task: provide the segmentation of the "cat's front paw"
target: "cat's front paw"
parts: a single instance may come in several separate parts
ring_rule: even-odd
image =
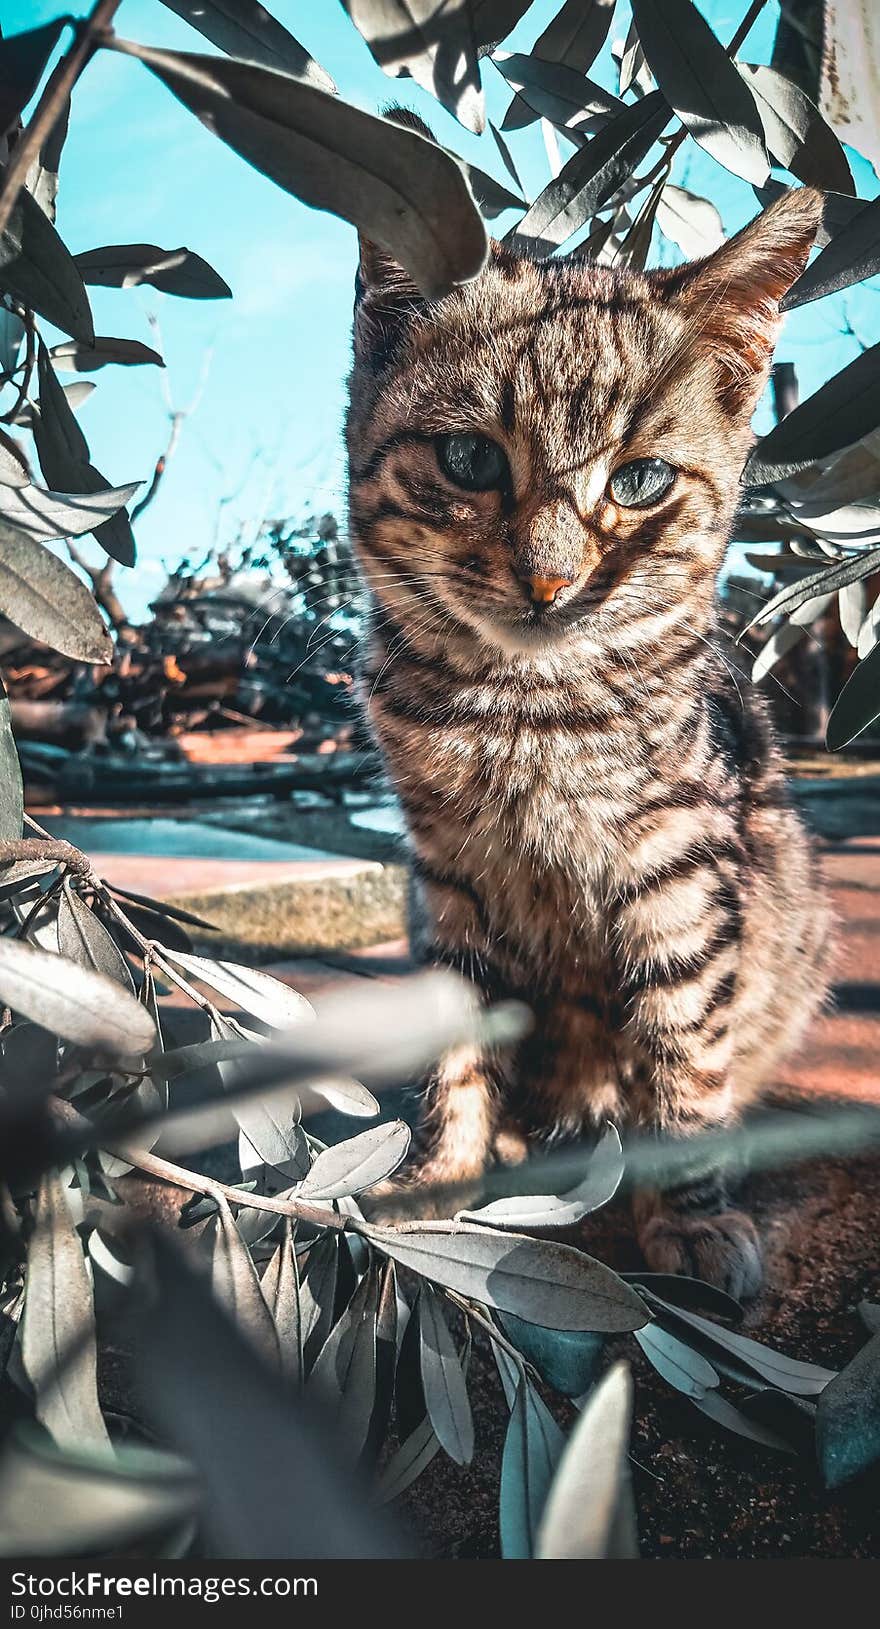
[[[680,1216],[655,1215],[643,1226],[639,1240],[646,1264],[652,1271],[693,1276],[713,1285],[740,1300],[752,1299],[761,1288],[763,1276],[762,1250],[755,1225],[749,1216],[740,1211],[727,1211],[716,1215]]]

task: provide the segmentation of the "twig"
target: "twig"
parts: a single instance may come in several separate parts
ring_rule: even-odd
[[[80,74],[90,59],[96,45],[96,35],[108,28],[121,0],[98,0],[86,20],[76,24],[76,35],[70,48],[51,74],[31,120],[15,147],[0,190],[0,235],[6,230],[32,162],[36,159],[44,142],[51,133]]]
[[[64,865],[68,870],[90,882],[97,883],[90,859],[81,851],[65,840],[48,838],[48,840],[23,838],[18,840],[0,839],[0,867],[24,861],[45,859],[50,862]]]
[[[349,1227],[352,1219],[346,1215],[303,1202],[248,1193],[215,1179],[198,1174],[143,1149],[123,1143],[100,1143],[108,1153],[147,1174],[174,1186],[220,1200],[306,1221],[320,1227],[341,1231]],[[100,1135],[100,1127],[85,1117],[70,1102],[56,1096],[49,1096],[48,1105],[54,1118],[69,1127],[87,1126],[92,1134]]]

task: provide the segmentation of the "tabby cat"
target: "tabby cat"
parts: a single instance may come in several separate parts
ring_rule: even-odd
[[[772,1077],[825,997],[829,918],[808,840],[789,802],[763,698],[745,689],[716,654],[714,590],[738,500],[753,411],[766,381],[782,297],[804,266],[820,220],[820,194],[794,189],[704,261],[644,275],[600,267],[576,256],[539,262],[495,244],[477,280],[428,305],[385,250],[362,240],[348,431],[351,530],[371,606],[361,695],[406,816],[412,851],[412,939],[417,958],[462,970],[488,999],[520,997],[534,1012],[534,1030],[509,1058],[451,1054],[429,1080],[420,1149],[405,1184],[475,1184],[492,1158],[517,1159],[530,1136],[581,1135],[604,1121],[682,1135],[731,1122]],[[760,1244],[751,1218],[731,1208],[718,1173],[706,1172],[672,1192],[638,1195],[635,1210],[640,1247],[651,1269],[691,1272],[736,1294],[753,1294],[761,1280]]]

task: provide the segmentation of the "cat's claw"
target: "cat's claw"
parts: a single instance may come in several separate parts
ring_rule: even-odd
[[[689,1217],[658,1215],[648,1220],[640,1234],[640,1245],[647,1265],[652,1271],[693,1276],[713,1285],[739,1300],[751,1299],[759,1292],[763,1279],[762,1250],[755,1225],[749,1216],[740,1211],[727,1211],[712,1216],[702,1215]]]

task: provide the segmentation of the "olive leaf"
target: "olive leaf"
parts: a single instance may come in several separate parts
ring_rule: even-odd
[[[300,1126],[301,1106],[297,1095],[292,1089],[285,1094],[264,1098],[256,1094],[232,1106],[232,1112],[246,1147],[253,1152],[253,1163],[265,1165],[281,1173],[290,1180],[297,1180],[308,1163],[308,1153]],[[218,1014],[211,1022],[212,1038],[233,1046],[239,1037]],[[225,1088],[228,1076],[222,1059],[217,1058],[221,1079]],[[259,1038],[248,1036],[242,1043],[252,1049],[260,1044]],[[200,1066],[212,1061],[203,1054]],[[232,1062],[242,1055],[233,1051]]]
[[[564,1452],[550,1488],[537,1536],[536,1555],[543,1560],[635,1559],[638,1555],[634,1510],[628,1472],[627,1454],[632,1410],[632,1383],[628,1367],[620,1361],[611,1368],[589,1397]]]
[[[79,535],[95,529],[104,519],[117,513],[126,505],[137,490],[138,482],[124,487],[88,494],[49,492],[30,484],[0,489],[0,519],[38,541],[46,541]]]
[[[170,251],[150,244],[104,246],[81,253],[74,258],[84,281],[88,285],[128,288],[149,284],[162,292],[188,298],[203,299],[230,298],[231,290],[215,270],[197,254],[183,246]]]
[[[600,1142],[589,1158],[585,1175],[574,1187],[559,1196],[522,1194],[515,1197],[496,1200],[474,1211],[459,1212],[460,1219],[495,1226],[517,1228],[565,1227],[573,1225],[610,1201],[622,1180],[624,1163],[621,1141],[616,1128],[609,1125]]]
[[[307,1392],[322,1398],[333,1421],[335,1436],[353,1460],[358,1458],[366,1443],[373,1411],[376,1388],[376,1327],[380,1282],[378,1269],[374,1264],[364,1275],[358,1287],[315,1360],[308,1382]]]
[[[313,207],[327,209],[347,219],[394,254],[426,296],[438,296],[479,273],[488,252],[485,230],[460,168],[436,143],[409,129],[367,113],[318,89],[259,66],[202,56],[163,52],[116,40],[115,47],[136,56],[207,126],[257,169]]]
[[[781,480],[812,463],[854,443],[880,425],[880,346],[880,342],[864,351],[785,417],[757,443],[746,464],[743,479],[748,485],[761,485]]]
[[[94,494],[112,493],[114,505],[118,492],[90,463],[88,445],[63,388],[57,379],[46,348],[41,342],[38,349],[38,372],[40,388],[39,411],[34,414],[33,433],[41,469],[50,487],[61,493]],[[109,518],[92,528],[95,537],[110,555],[122,565],[134,564],[135,547],[129,519],[124,509],[120,508]]]
[[[0,1001],[15,1012],[59,1036],[101,1054],[125,1058],[149,1053],[155,1039],[154,1021],[135,997],[102,973],[81,967],[61,956],[9,938],[0,938]]]
[[[465,160],[457,158],[468,180],[472,193],[484,216],[492,220],[506,210],[512,208],[524,208],[524,201],[523,195],[513,193],[491,175]]]
[[[0,519],[0,611],[27,635],[74,659],[109,665],[113,654],[112,642],[92,596],[72,570],[32,538]]]
[[[400,1546],[376,1513],[351,1498],[351,1470],[331,1451],[330,1424],[314,1397],[306,1409],[280,1376],[261,1363],[251,1344],[213,1300],[201,1274],[192,1271],[168,1238],[157,1233],[152,1242],[161,1317],[143,1295],[136,1299],[137,1327],[134,1342],[138,1393],[163,1436],[195,1467],[203,1493],[203,1528],[210,1554],[276,1562],[301,1558],[384,1559],[400,1554]]]
[[[787,311],[863,281],[880,271],[880,197],[866,204],[836,233],[792,286],[781,302],[782,309]]]
[[[846,194],[854,194],[855,186],[843,147],[815,104],[797,84],[775,69],[764,65],[737,64],[737,68],[752,92],[763,128],[768,151],[778,164],[809,185]]]
[[[21,1422],[6,1441],[0,1458],[0,1503],[3,1509],[0,1555],[11,1558],[25,1554],[50,1556],[120,1553],[196,1514],[199,1502],[198,1485],[189,1466],[177,1456],[146,1446],[117,1443],[111,1449],[108,1443],[100,1452],[80,1441],[59,1448],[27,1422]]]
[[[553,1390],[572,1398],[581,1398],[593,1383],[605,1344],[604,1335],[583,1331],[563,1331],[532,1324],[507,1312],[498,1316],[504,1332],[522,1355]]]
[[[529,1560],[535,1555],[536,1537],[549,1490],[565,1445],[563,1434],[525,1372],[520,1372],[502,1453],[499,1514],[501,1553],[504,1560]]]
[[[347,13],[367,43],[378,65],[391,77],[411,77],[471,131],[479,135],[485,127],[485,111],[470,10],[470,0],[342,0]]]
[[[174,951],[169,953],[169,959],[184,971],[260,1021],[276,1029],[288,1028],[314,1018],[314,1010],[309,1002],[296,991],[271,975],[239,964]]]
[[[505,52],[496,54],[493,59],[498,69],[519,94],[505,116],[502,127],[506,130],[515,129],[540,115],[563,130],[573,140],[583,138],[579,128],[600,115],[607,119],[622,112],[624,104],[604,88],[568,67],[540,60],[536,56]]]
[[[58,904],[58,941],[61,954],[82,965],[104,974],[129,991],[134,988],[128,965],[106,928],[71,885],[70,878],[66,876]]]
[[[165,5],[223,51],[240,60],[261,63],[266,67],[279,69],[329,92],[336,88],[330,77],[276,18],[270,14],[258,0],[161,0]]]
[[[36,90],[48,61],[66,23],[67,19],[60,17],[45,25],[0,39],[0,137],[14,125]]]
[[[813,1364],[791,1358],[733,1330],[708,1320],[681,1306],[674,1307],[649,1291],[649,1300],[678,1326],[682,1324],[698,1333],[704,1341],[721,1352],[731,1354],[735,1362],[778,1389],[800,1396],[818,1395],[834,1377],[834,1372]]]
[[[830,714],[826,732],[826,744],[830,752],[840,750],[854,740],[880,716],[880,685],[877,678],[880,673],[880,644],[876,644],[859,663],[845,684]]]
[[[324,1343],[332,1326],[339,1268],[339,1236],[334,1232],[322,1235],[310,1248],[300,1290],[301,1331],[304,1372],[308,1372]]]
[[[474,1426],[465,1377],[455,1343],[445,1317],[442,1302],[429,1282],[422,1285],[417,1312],[420,1342],[420,1370],[427,1413],[437,1437],[447,1454],[459,1465],[470,1464],[474,1448]]]
[[[21,1329],[21,1352],[25,1371],[36,1395],[36,1417],[60,1447],[109,1446],[109,1439],[99,1405],[97,1387],[97,1358],[92,1287],[80,1240],[67,1203],[60,1173],[54,1171],[43,1174],[36,1199],[34,1235],[29,1246],[25,1298]]]
[[[657,208],[657,223],[664,236],[677,245],[687,258],[700,258],[716,250],[724,240],[721,218],[715,206],[708,200],[667,182],[662,189]]]
[[[784,587],[761,608],[742,631],[744,635],[753,627],[762,625],[781,611],[796,612],[819,593],[831,593],[839,590],[880,568],[880,548],[862,553],[856,558],[849,557],[838,565],[828,565]]]
[[[87,346],[75,341],[69,341],[52,347],[49,353],[56,371],[89,372],[98,370],[111,363],[130,366],[148,364],[164,367],[164,360],[156,351],[139,341],[105,336],[96,336],[92,345]]]
[[[422,1473],[441,1450],[441,1444],[434,1431],[430,1418],[426,1414],[422,1420],[404,1440],[387,1461],[376,1484],[375,1499],[378,1504],[389,1503],[403,1494]]]
[[[304,1199],[331,1200],[358,1193],[391,1175],[405,1157],[411,1140],[409,1128],[402,1120],[370,1128],[354,1137],[329,1147],[320,1153],[299,1188],[298,1195]]]
[[[299,1273],[292,1228],[291,1219],[286,1216],[283,1237],[266,1267],[261,1282],[262,1293],[271,1313],[277,1336],[282,1375],[297,1386],[302,1381],[303,1361]]]
[[[693,1406],[717,1424],[732,1432],[764,1447],[789,1454],[793,1452],[791,1444],[787,1439],[757,1419],[753,1419],[719,1392],[711,1390],[700,1396],[691,1398]]]
[[[644,55],[661,91],[693,138],[719,162],[755,185],[762,186],[770,174],[760,113],[750,89],[692,0],[632,0],[633,19]]]
[[[720,1382],[718,1373],[706,1359],[675,1336],[655,1323],[635,1332],[635,1338],[649,1361],[661,1376],[676,1389],[691,1397],[702,1397],[708,1389],[716,1388]]]
[[[497,1309],[552,1328],[629,1332],[649,1321],[649,1313],[640,1297],[608,1268],[592,1258],[565,1245],[459,1222],[434,1222],[385,1229],[358,1223],[355,1230],[391,1259],[441,1285]]]
[[[218,1196],[219,1212],[216,1224],[211,1269],[211,1286],[218,1303],[227,1309],[242,1333],[264,1360],[273,1365],[279,1362],[278,1335],[251,1256],[241,1236],[226,1200]]]
[[[532,49],[532,55],[545,61],[559,64],[585,74],[599,54],[610,30],[616,0],[567,0],[538,38]]]
[[[0,839],[17,841],[21,838],[23,819],[23,791],[21,771],[11,727],[10,705],[4,685],[0,677]],[[0,870],[0,883],[6,880],[7,872]]]
[[[583,226],[614,193],[658,138],[670,117],[670,109],[661,92],[655,91],[633,106],[628,106],[568,160],[560,172],[539,195],[511,235],[515,241],[531,238],[558,247]]]
[[[509,34],[532,4],[532,0],[470,0],[471,20],[475,42],[478,48],[497,45]]]
[[[82,277],[72,257],[47,216],[27,191],[22,190],[13,206],[8,224],[0,235],[0,290],[84,343],[90,344],[94,337],[93,321]]]
[[[790,621],[774,631],[762,647],[752,665],[751,676],[753,684],[758,684],[772,669],[805,635],[806,628]]]
[[[71,96],[67,95],[52,126],[45,137],[36,157],[29,167],[26,180],[27,190],[50,221],[54,223],[56,216],[56,203],[59,179],[58,174],[61,155],[68,131]]]

